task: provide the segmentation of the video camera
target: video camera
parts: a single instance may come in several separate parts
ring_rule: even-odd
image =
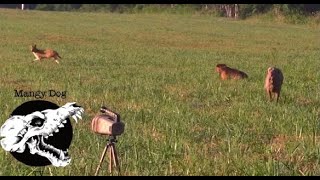
[[[100,110],[101,114],[102,112],[103,114],[96,115],[92,120],[91,127],[93,132],[104,135],[108,135],[113,136],[121,135],[124,131],[124,127],[125,125],[120,120],[120,115],[104,106],[102,106]]]

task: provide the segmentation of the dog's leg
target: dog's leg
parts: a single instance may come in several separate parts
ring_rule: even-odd
[[[280,96],[280,92],[276,92],[275,95],[276,93],[276,102],[278,103],[279,98]]]
[[[40,60],[39,56],[35,53],[33,51],[33,55],[37,58],[34,60]]]
[[[33,62],[36,61],[41,61],[41,59],[37,54],[33,52],[33,55],[37,58],[35,59],[34,60]]]
[[[272,100],[272,95],[271,91],[267,91],[270,103]]]

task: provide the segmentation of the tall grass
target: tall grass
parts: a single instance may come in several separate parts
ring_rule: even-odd
[[[117,147],[123,175],[314,175],[319,175],[319,105],[320,95],[318,59],[319,55],[319,30],[303,25],[274,24],[249,21],[231,21],[227,19],[195,15],[188,16],[167,14],[123,14],[26,11],[0,9],[0,31],[2,36],[0,46],[0,82],[1,94],[0,98],[1,124],[6,120],[15,107],[33,98],[14,98],[14,89],[33,90],[44,90],[53,89],[67,92],[67,98],[48,97],[44,99],[62,105],[67,102],[75,101],[85,109],[84,119],[77,124],[73,122],[74,134],[69,152],[72,159],[71,164],[63,168],[53,167],[42,167],[44,175],[93,175],[108,137],[92,133],[90,127],[90,121],[97,114],[101,105],[106,105],[120,113],[123,121],[126,125],[124,134],[118,137]],[[263,86],[265,73],[268,66],[276,66],[283,70],[285,79],[279,104],[267,102]],[[15,160],[11,154],[1,149],[0,154],[1,175],[35,175],[41,168],[37,167],[29,167]],[[35,42],[39,48],[51,47],[57,50],[63,58],[60,65],[50,61],[31,63],[34,58],[28,47]],[[213,68],[219,63],[223,63],[244,71],[250,76],[245,81],[221,81]],[[109,175],[106,160],[99,175]]]

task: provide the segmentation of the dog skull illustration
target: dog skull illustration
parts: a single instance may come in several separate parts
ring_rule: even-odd
[[[65,166],[69,164],[71,160],[68,154],[68,150],[62,150],[53,146],[49,144],[45,143],[45,139],[59,132],[59,128],[61,130],[67,122],[67,118],[70,116],[77,122],[78,119],[82,119],[81,115],[84,111],[83,107],[77,106],[75,102],[72,103],[67,103],[63,106],[59,108],[54,110],[48,109],[41,111],[36,111],[30,114],[26,115],[15,115],[10,117],[2,126],[0,130],[0,137],[5,137],[1,139],[1,144],[2,148],[6,151],[21,153],[25,152],[26,146],[29,148],[31,154],[37,154],[48,159],[52,165],[57,166]]]

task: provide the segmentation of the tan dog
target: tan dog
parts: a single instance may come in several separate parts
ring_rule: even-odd
[[[277,103],[280,96],[280,93],[284,78],[282,73],[280,69],[273,67],[269,67],[267,71],[265,82],[265,86],[264,87],[266,91],[268,96],[269,96],[269,100],[272,101],[273,98],[272,95],[275,94]]]
[[[236,69],[234,69],[229,67],[225,64],[217,64],[215,70],[216,68],[216,72],[218,72],[220,76],[220,77],[222,80],[233,79],[241,79],[248,78],[248,75],[245,73]]]
[[[41,50],[36,48],[36,45],[32,45],[31,47],[31,51],[34,55],[37,58],[34,61],[38,60],[41,61],[41,59],[46,58],[54,58],[55,62],[59,64],[58,58],[62,59],[57,52],[51,49],[49,49]]]

